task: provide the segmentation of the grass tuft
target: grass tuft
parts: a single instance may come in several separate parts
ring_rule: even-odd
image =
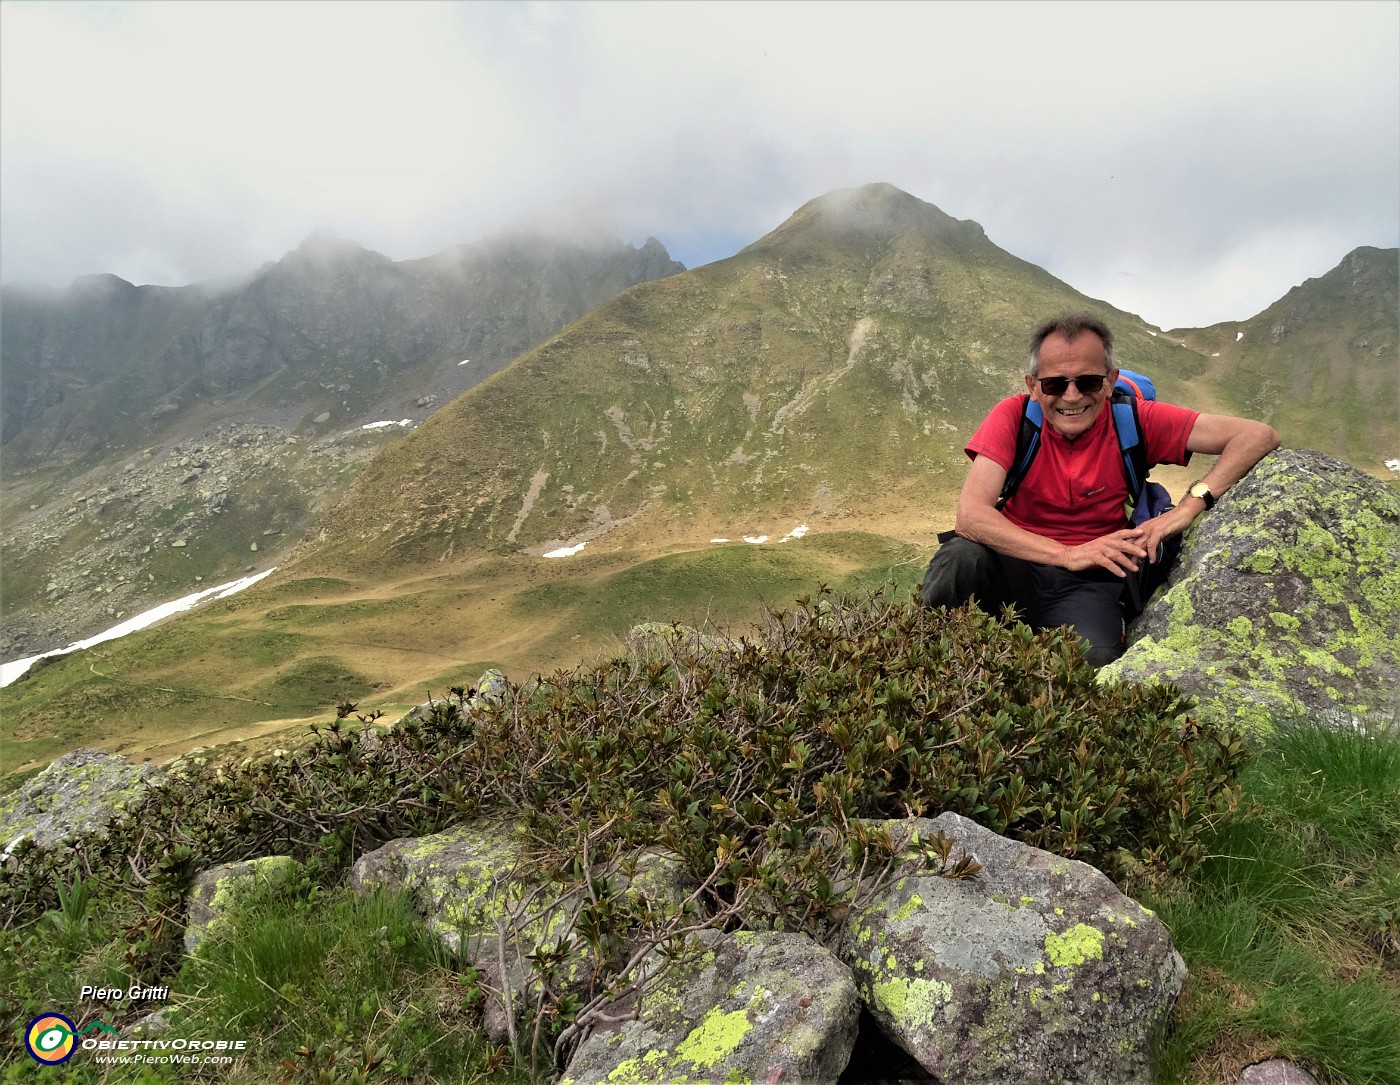
[[[1164,919],[1192,974],[1164,1060],[1163,1083],[1189,1085],[1229,1077],[1260,1057],[1295,1059],[1330,1085],[1393,1085],[1400,1080],[1400,730],[1393,720],[1367,721],[1354,730],[1336,731],[1308,719],[1282,721],[1240,775],[1243,815],[1222,826],[1206,843],[1209,857],[1168,888],[1160,884],[1144,898]]]

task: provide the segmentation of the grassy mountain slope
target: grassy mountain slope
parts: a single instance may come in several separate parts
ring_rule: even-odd
[[[516,677],[575,664],[611,647],[639,620],[744,623],[766,602],[781,606],[820,583],[917,582],[937,531],[949,523],[966,464],[961,445],[993,401],[1022,389],[1025,333],[1042,317],[1068,308],[1097,311],[1116,329],[1121,364],[1153,374],[1163,397],[1211,410],[1244,411],[1253,392],[1245,379],[1225,379],[1224,348],[1234,331],[1160,333],[996,247],[980,230],[885,184],[814,199],[776,230],[728,260],[632,288],[566,328],[383,449],[367,464],[313,543],[258,587],[179,621],[52,664],[7,690],[0,752],[38,760],[85,741],[165,756],[194,744],[253,738],[325,711],[343,696],[390,711],[500,666]],[[1199,463],[1167,480],[1177,493],[1202,468]],[[583,551],[558,561],[541,555],[581,543]],[[801,522],[812,534],[776,543]],[[772,537],[766,546],[743,545],[742,535]]]
[[[890,186],[876,185],[815,200],[766,237],[726,261],[633,288],[573,325],[448,407],[404,441],[378,455],[357,480],[315,562],[352,569],[410,566],[477,551],[541,553],[602,538],[620,521],[648,520],[661,535],[701,546],[713,531],[784,531],[800,519],[828,525],[851,517],[873,526],[926,518],[932,494],[955,492],[962,482],[963,441],[987,407],[1020,386],[1026,331],[1045,314],[1077,306],[1103,312],[1121,331],[1124,363],[1159,374],[1166,393],[1202,369],[1199,355],[1153,337],[1140,320],[1087,298],[992,244],[975,223],[960,222]]]
[[[265,566],[340,494],[363,460],[403,429],[360,430],[367,423],[420,420],[574,319],[636,282],[682,270],[654,239],[641,246],[517,235],[399,263],[343,240],[317,235],[241,284],[203,284],[177,289],[134,286],[113,276],[90,276],[64,292],[3,291],[3,557],[5,572],[0,650],[7,660],[70,643],[161,602],[243,574],[251,560]]]
[[[1363,247],[1350,252],[1333,270],[1290,290],[1285,296],[1251,319],[1168,333],[1210,359],[1203,383],[1240,412],[1269,422],[1281,431],[1288,445],[1324,450],[1374,474],[1383,471],[1383,461],[1400,454],[1400,250]]]

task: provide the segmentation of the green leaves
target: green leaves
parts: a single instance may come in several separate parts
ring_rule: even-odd
[[[731,925],[824,931],[881,882],[894,855],[890,835],[871,822],[952,811],[1035,846],[1092,861],[1110,871],[1184,871],[1201,859],[1203,832],[1236,808],[1240,736],[1202,728],[1173,688],[1099,684],[1071,630],[1038,632],[976,610],[928,611],[881,596],[838,597],[824,590],[738,640],[677,634],[651,644],[647,653],[519,684],[492,681],[490,698],[457,686],[424,716],[373,732],[346,722],[357,706],[346,700],[337,723],[318,730],[303,748],[237,767],[193,769],[156,787],[103,838],[81,840],[62,852],[19,847],[0,873],[0,902],[22,923],[55,908],[82,911],[63,877],[72,868],[105,894],[146,895],[151,913],[173,914],[194,873],[220,862],[284,853],[309,863],[322,883],[333,883],[354,858],[393,837],[428,835],[463,820],[502,816],[526,824],[533,841],[531,860],[562,889],[587,895],[575,932],[600,967],[619,954],[620,938],[654,921],[596,883],[596,874],[629,850],[662,848],[677,857],[704,892],[696,910]],[[977,864],[939,851],[935,840],[924,861],[948,877],[975,877]],[[558,944],[536,948],[535,964],[547,974],[558,967]]]

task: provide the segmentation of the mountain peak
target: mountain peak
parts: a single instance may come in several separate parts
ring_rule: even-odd
[[[283,265],[307,265],[322,270],[344,265],[372,260],[378,262],[389,262],[388,258],[365,248],[356,242],[328,230],[318,228],[306,237],[297,248],[288,253],[278,264]]]
[[[919,199],[891,184],[881,182],[830,192],[803,205],[784,223],[750,248],[765,247],[773,242],[790,243],[800,238],[867,243],[871,240],[891,240],[913,231],[945,235],[952,233],[985,235],[978,224],[953,218],[934,205]]]

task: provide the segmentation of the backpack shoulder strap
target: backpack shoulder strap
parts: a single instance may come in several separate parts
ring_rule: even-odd
[[[1137,397],[1130,394],[1117,393],[1112,398],[1113,420],[1120,450],[1128,493],[1128,503],[1131,509],[1136,509],[1141,499],[1147,480],[1148,470],[1147,455],[1138,415]]]
[[[996,510],[1000,511],[1024,479],[1040,447],[1043,422],[1043,411],[1039,403],[1027,396],[1024,404],[1011,468],[1007,473],[1001,492],[995,505]]]

